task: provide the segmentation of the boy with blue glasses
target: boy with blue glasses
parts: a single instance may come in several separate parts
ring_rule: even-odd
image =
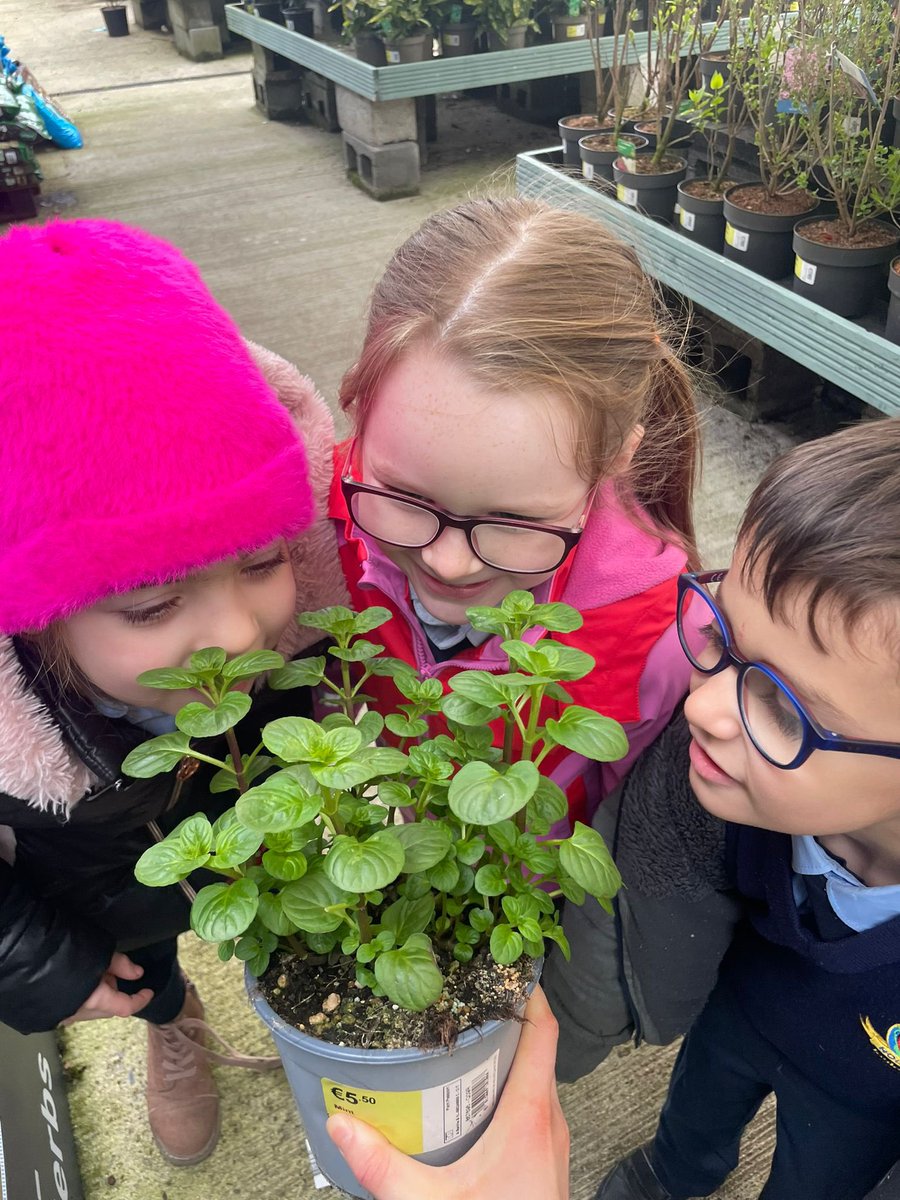
[[[776,1096],[776,1150],[761,1200],[862,1200],[900,1157],[900,420],[868,423],[794,450],[772,467],[750,500],[730,570],[681,577],[678,632],[694,671],[682,722],[674,723],[628,782],[619,827],[626,858],[634,858],[641,829],[625,808],[657,761],[657,817],[664,828],[666,805],[677,828],[677,807],[696,803],[679,782],[689,761],[689,786],[704,811],[724,821],[725,875],[746,907],[711,995],[681,1046],[655,1138],[618,1164],[600,1186],[596,1200],[681,1200],[713,1194],[737,1163],[741,1135],[767,1094]]]

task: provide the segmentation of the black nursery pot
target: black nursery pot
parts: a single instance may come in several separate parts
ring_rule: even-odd
[[[693,136],[693,127],[689,122],[677,117],[673,123],[672,134],[667,150],[676,153],[686,153]],[[653,120],[632,122],[632,127],[635,132],[647,139],[649,150],[655,150],[658,140],[656,129],[657,122]],[[669,118],[664,118],[665,125]]]
[[[900,258],[896,258],[891,262],[888,274],[888,285],[890,296],[885,336],[894,343],[900,344],[900,276],[896,268],[900,267]]]
[[[724,197],[708,198],[698,197],[685,190],[685,182],[678,184],[678,202],[679,212],[676,227],[684,236],[714,252],[722,253],[725,234]]]
[[[594,148],[587,144],[595,135],[589,135],[579,140],[578,144],[582,163],[582,175],[586,180],[613,185],[613,163],[622,153],[616,146],[609,149]],[[620,133],[617,140],[630,142],[638,152],[647,148],[647,140],[643,136],[627,133]],[[601,130],[601,134],[612,134],[613,130]]]
[[[844,317],[857,318],[866,314],[877,296],[883,293],[885,266],[895,255],[900,245],[900,233],[886,222],[869,222],[894,235],[889,243],[876,247],[853,248],[825,244],[805,237],[804,230],[811,222],[805,218],[794,228],[793,247],[796,256],[792,290]]]
[[[283,22],[287,29],[308,37],[314,37],[314,13],[304,5],[286,4],[281,7]]]
[[[109,37],[120,37],[129,35],[129,29],[126,5],[109,5],[101,7],[101,11],[107,31]]]
[[[674,159],[680,164],[677,168],[653,174],[630,172],[623,165],[625,160],[620,157],[613,162],[613,175],[618,200],[651,218],[671,225],[678,193],[678,184],[685,179],[687,172],[687,161],[680,158]]]
[[[748,269],[771,279],[783,279],[791,274],[794,262],[793,231],[795,225],[813,214],[818,207],[819,201],[815,199],[810,208],[798,214],[776,215],[751,211],[740,207],[732,198],[739,189],[752,185],[738,184],[726,190],[723,208],[726,225],[723,252],[726,258],[739,262]]]
[[[564,123],[588,114],[575,114],[574,116],[570,116],[559,119],[558,126],[564,158],[564,165],[568,167],[581,167],[581,157],[579,147],[580,140],[587,136],[600,133],[604,130],[604,125],[598,121],[591,125],[570,126]]]
[[[386,65],[385,46],[382,38],[376,34],[363,32],[355,34],[354,41],[354,49],[357,60],[378,67]]]
[[[284,25],[285,21],[282,12],[281,0],[253,0],[252,8],[256,16],[266,19],[278,24]]]

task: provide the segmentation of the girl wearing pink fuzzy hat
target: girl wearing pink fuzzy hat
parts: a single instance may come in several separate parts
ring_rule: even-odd
[[[207,1058],[178,1027],[183,1017],[202,1018],[203,1006],[178,966],[176,935],[188,927],[188,903],[178,888],[146,889],[133,878],[133,864],[153,839],[148,823],[168,829],[211,801],[203,782],[188,781],[175,794],[172,776],[132,781],[121,774],[123,757],[141,740],[170,728],[187,695],[148,689],[134,682],[149,667],[184,666],[196,649],[219,644],[230,656],[267,647],[291,655],[304,647],[294,612],[346,600],[330,527],[322,518],[334,437],[330,417],[310,384],[285,362],[247,343],[207,290],[196,269],[176,249],[140,231],[109,222],[84,220],[14,228],[0,242],[0,259],[17,299],[4,318],[0,405],[0,1020],[24,1033],[95,1017],[138,1015],[148,1023],[148,1097],[151,1128],[163,1154],[178,1166],[198,1162],[210,1153],[218,1137],[218,1102]]]

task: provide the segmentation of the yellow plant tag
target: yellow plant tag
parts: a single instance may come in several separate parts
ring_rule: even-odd
[[[392,1144],[405,1153],[413,1155],[423,1153],[423,1120],[422,1091],[396,1092],[369,1091],[351,1087],[323,1078],[322,1085],[326,1111],[330,1115],[339,1112],[347,1113],[362,1120],[382,1133]]]

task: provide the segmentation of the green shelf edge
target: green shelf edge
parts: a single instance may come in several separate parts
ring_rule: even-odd
[[[324,76],[339,85],[373,101],[383,101],[449,92],[558,75],[588,72],[594,70],[589,40],[550,44],[519,49],[381,67],[374,67],[358,61],[350,54],[247,12],[238,3],[225,6],[226,22],[230,30]],[[628,61],[636,62],[640,54],[646,51],[648,34],[636,34],[634,44],[629,48]],[[713,44],[713,48],[722,49],[728,46],[728,24],[724,23]],[[603,38],[604,62],[611,60],[613,38]],[[704,27],[709,32],[714,27],[710,24]]]
[[[662,283],[888,415],[900,415],[900,346],[848,319],[836,315],[778,283],[765,279],[723,256],[694,243],[676,231],[643,216],[576,177],[567,175],[543,159],[557,151],[555,147],[518,154],[516,168],[517,192],[566,209],[573,209],[602,220],[636,249],[646,270]]]

